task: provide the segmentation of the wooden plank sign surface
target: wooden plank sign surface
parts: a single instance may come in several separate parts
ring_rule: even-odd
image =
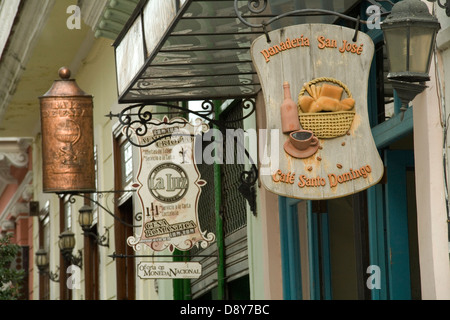
[[[280,131],[278,135],[269,134],[266,141],[266,154],[274,154],[272,148],[278,149],[279,159],[269,158],[266,172],[261,174],[261,181],[268,190],[279,195],[302,199],[316,200],[338,198],[359,192],[379,182],[383,175],[384,167],[374,142],[369,123],[367,107],[368,79],[375,46],[369,36],[359,31],[354,42],[355,30],[335,25],[321,24],[301,24],[269,32],[270,43],[264,35],[256,39],[252,45],[252,56],[262,87],[266,109],[267,129]]]

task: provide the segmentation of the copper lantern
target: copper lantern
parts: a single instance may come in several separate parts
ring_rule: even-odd
[[[43,173],[43,191],[47,193],[70,193],[81,192],[86,193],[95,191],[95,173],[93,131],[93,97],[82,91],[73,79],[70,79],[70,70],[64,67],[59,70],[60,80],[55,80],[49,91],[40,98],[42,141]]]

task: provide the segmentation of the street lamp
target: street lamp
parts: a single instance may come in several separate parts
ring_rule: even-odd
[[[72,252],[75,246],[75,237],[74,233],[69,230],[67,230],[65,231],[59,235],[60,240],[59,241],[59,246],[62,254],[65,260],[71,264],[76,265],[81,268],[82,266],[82,254],[80,249],[79,252],[78,256],[73,256]]]
[[[427,5],[423,2],[419,0],[405,0],[395,4],[390,15],[385,19],[381,25],[385,38],[387,50],[390,62],[390,71],[388,75],[389,79],[411,82],[419,82],[428,81],[430,78],[428,74],[431,60],[431,55],[435,42],[436,34],[440,27],[438,19],[429,13]]]
[[[48,258],[47,255],[47,251],[44,249],[40,249],[35,253],[36,259],[36,264],[40,273],[45,273],[46,270],[49,264]]]
[[[85,205],[79,209],[79,223],[83,231],[85,236],[92,236],[95,240],[98,245],[102,246],[109,247],[109,231],[105,226],[105,234],[100,237],[96,231],[95,233],[91,231],[93,220],[93,209],[90,205]]]
[[[402,101],[403,109],[405,109],[409,101],[413,100],[415,96],[423,91],[426,87],[423,83],[430,80],[429,74],[429,70],[437,32],[441,28],[437,18],[430,14],[427,5],[423,2],[419,0],[406,0],[398,2],[394,5],[390,15],[382,22],[381,27],[383,31],[389,60],[389,71],[388,78]]]
[[[49,277],[49,279],[55,282],[59,282],[59,278],[57,272],[55,273],[49,271],[49,262],[47,252],[45,249],[41,248],[35,253],[36,259],[36,265],[40,274],[43,275],[47,274]]]
[[[85,205],[79,209],[79,223],[81,227],[84,232],[88,232],[91,228],[91,226],[93,222],[93,211],[92,207],[88,205]]]

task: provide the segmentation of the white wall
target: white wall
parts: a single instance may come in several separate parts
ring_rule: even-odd
[[[450,50],[450,32],[448,19],[439,8],[438,13],[441,23],[441,29],[438,41],[439,51],[437,57],[438,64],[436,69],[436,60],[432,61],[430,71],[431,81],[427,82],[428,88],[413,101],[415,161],[419,248],[420,270],[421,276],[422,298],[426,300],[433,299],[450,299],[450,270],[448,246],[448,230],[445,185],[444,179],[443,150],[448,150],[448,144],[444,148],[443,141],[444,132],[443,123],[448,113],[445,106],[450,104],[449,86],[445,90],[442,101],[438,95],[446,82],[450,83]]]

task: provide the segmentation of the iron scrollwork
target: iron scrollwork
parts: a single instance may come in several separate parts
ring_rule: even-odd
[[[71,204],[76,202],[76,198],[74,197],[80,197],[84,199],[86,199],[93,203],[110,215],[119,222],[125,226],[133,228],[137,228],[142,226],[138,225],[134,225],[127,223],[114,214],[111,210],[104,206],[98,201],[89,196],[89,194],[77,193],[70,193],[69,196],[68,200]],[[116,190],[112,191],[97,191],[92,194],[96,194],[98,198],[102,198],[104,194],[112,194],[110,193],[118,194],[126,192],[135,192],[135,190]],[[106,238],[106,233],[109,232],[107,228],[105,235],[100,241],[105,241]]]
[[[208,100],[201,103],[202,111],[195,111],[187,108],[172,104],[160,103],[151,104],[154,106],[159,106],[177,110],[179,111],[153,112],[147,109],[149,106],[145,104],[137,104],[124,108],[119,114],[114,114],[111,112],[106,116],[112,120],[114,118],[118,118],[119,122],[124,128],[126,138],[131,144],[137,147],[146,147],[159,140],[169,137],[171,135],[162,136],[148,143],[140,143],[133,140],[133,135],[140,137],[147,135],[148,131],[148,126],[159,126],[165,123],[158,121],[152,121],[154,115],[162,115],[186,113],[191,113],[209,121],[214,121],[208,117],[213,114],[213,103]],[[185,124],[185,121],[181,120],[171,122],[173,124],[177,123],[181,124]]]
[[[356,23],[358,29],[360,23],[365,24],[371,23],[358,17],[357,18],[349,16],[345,14],[329,10],[323,9],[300,9],[287,12],[281,14],[259,24],[251,23],[245,20],[242,14],[240,13],[238,4],[239,0],[234,0],[234,8],[237,18],[245,25],[252,28],[259,28],[263,30],[269,43],[271,42],[270,38],[268,34],[267,27],[274,22],[283,18],[290,16],[306,16],[315,14],[322,15],[333,15],[346,20],[351,21]],[[247,7],[251,14],[255,15],[263,13],[267,8],[268,0],[248,0]],[[392,1],[388,0],[369,0],[370,3],[378,5],[383,12],[382,15],[390,14],[386,12],[382,6],[379,2],[388,2],[393,5]]]
[[[188,108],[173,104],[159,103],[152,103],[151,106],[159,106],[168,108],[177,111],[157,112],[153,112],[149,110],[148,105],[142,103],[129,106],[123,109],[120,113],[114,114],[111,112],[105,116],[111,119],[118,118],[119,122],[124,127],[124,133],[128,141],[133,145],[140,148],[148,146],[160,140],[176,135],[186,135],[181,133],[173,133],[169,135],[163,135],[155,139],[148,142],[141,142],[133,140],[133,136],[143,137],[148,134],[149,126],[159,126],[164,124],[164,122],[158,121],[153,121],[153,116],[159,114],[159,115],[178,114],[193,114],[199,117],[222,130],[233,129],[228,127],[231,123],[241,121],[251,116],[256,110],[255,99],[246,98],[241,101],[241,106],[246,114],[239,119],[235,119],[228,121],[219,120],[214,117],[214,103],[209,100],[202,101],[200,112]],[[248,202],[253,213],[256,214],[256,194],[254,185],[257,180],[258,172],[257,166],[250,156],[247,150],[244,151],[252,167],[251,171],[246,171],[241,174],[241,183],[239,190]],[[185,124],[186,122],[180,119],[170,122],[175,123]],[[139,222],[141,218],[141,214],[137,214],[135,218]]]
[[[258,174],[257,171],[256,166],[252,166],[252,170],[242,172],[240,177],[241,183],[238,189],[247,201],[249,203],[250,209],[256,215],[256,190],[255,185],[258,178]]]

